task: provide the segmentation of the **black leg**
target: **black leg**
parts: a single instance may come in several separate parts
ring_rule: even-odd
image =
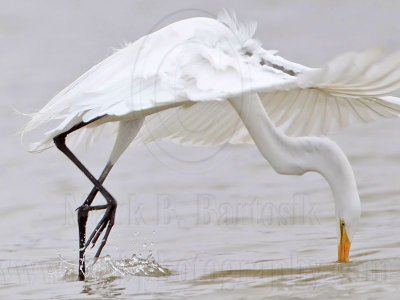
[[[98,258],[106,242],[110,232],[114,224],[115,214],[117,204],[115,200],[107,190],[102,185],[87,169],[67,147],[65,141],[67,135],[72,132],[88,124],[86,123],[80,123],[72,128],[68,131],[59,135],[54,138],[54,142],[58,149],[64,153],[86,176],[94,185],[96,189],[104,196],[107,202],[106,206],[102,205],[102,206],[93,207],[93,209],[106,209],[105,213],[87,242],[85,244],[85,230],[88,213],[90,209],[90,205],[84,205],[78,209],[78,214],[79,230],[80,234],[79,239],[80,252],[79,259],[79,279],[83,280],[85,276],[84,251],[96,235],[96,241],[104,229],[107,228],[101,244],[95,256],[96,260]],[[91,198],[90,202],[94,200]]]
[[[98,188],[94,187],[93,188],[87,197],[82,206],[86,206],[84,205],[90,206],[98,192]],[[108,163],[104,169],[98,180],[99,183],[102,184],[104,184],[103,183],[111,170],[114,164]]]
[[[85,256],[84,258],[85,250],[86,226],[89,211],[88,206],[80,206],[78,210],[78,217],[79,239],[79,267],[78,274],[79,280],[84,280],[85,278]]]
[[[88,217],[88,211],[94,210],[107,209],[108,205],[91,206],[94,199],[98,192],[98,188],[94,187],[93,188],[82,205],[77,209],[78,213],[79,243],[79,280],[84,280],[85,266],[85,261],[84,257],[86,246],[86,228]],[[113,166],[111,163],[108,163],[104,169],[101,175],[98,180],[102,185],[107,176],[111,170]],[[100,233],[97,237],[92,243],[95,244],[97,240],[101,233],[102,232],[98,232]]]

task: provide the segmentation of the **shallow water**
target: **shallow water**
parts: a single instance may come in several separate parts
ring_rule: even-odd
[[[347,129],[331,137],[345,150],[353,166],[362,202],[362,222],[352,246],[351,264],[336,264],[337,245],[332,198],[326,182],[317,174],[307,174],[301,177],[277,175],[252,146],[228,146],[209,148],[185,147],[164,143],[128,150],[105,184],[119,201],[116,224],[99,261],[92,266],[93,249],[88,254],[88,281],[77,282],[77,231],[75,210],[90,189],[90,184],[63,156],[53,149],[38,155],[27,154],[17,135],[26,119],[13,111],[31,112],[43,105],[55,93],[91,66],[111,53],[111,49],[174,20],[189,16],[214,14],[228,4],[209,1],[171,1],[166,8],[153,1],[119,1],[113,5],[102,2],[3,1],[0,16],[0,36],[7,46],[0,49],[0,109],[2,140],[0,167],[1,208],[0,213],[0,298],[15,299],[169,299],[173,298],[208,299],[320,298],[397,299],[400,283],[400,157],[399,120],[390,120]],[[309,2],[307,7],[302,2],[264,1],[228,2],[242,17],[259,20],[259,37],[267,48],[280,49],[282,55],[306,64],[318,65],[342,51],[382,47],[389,51],[400,47],[399,3],[395,1],[360,1]],[[77,153],[95,174],[99,173],[113,142],[107,135],[95,145]],[[101,214],[93,213],[89,221],[90,228],[94,227]]]

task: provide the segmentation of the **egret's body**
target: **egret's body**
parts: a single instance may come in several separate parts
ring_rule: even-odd
[[[213,145],[229,142],[234,143],[254,142],[262,154],[278,173],[297,175],[310,171],[319,172],[328,181],[334,197],[339,236],[339,261],[348,261],[350,242],[357,228],[360,215],[360,203],[353,172],[346,157],[336,144],[326,138],[300,136],[324,134],[353,123],[370,121],[381,118],[398,117],[400,110],[400,99],[388,95],[400,87],[400,53],[394,54],[383,60],[379,52],[351,53],[341,56],[321,69],[314,69],[290,62],[276,55],[275,51],[264,50],[259,42],[253,38],[255,27],[252,23],[240,24],[233,15],[224,14],[217,20],[206,18],[194,18],[177,22],[142,38],[120,50],[90,70],[52,99],[42,110],[35,114],[25,130],[31,130],[51,120],[61,120],[55,128],[47,133],[41,142],[32,145],[32,151],[44,150],[55,143],[86,175],[94,183],[94,188],[78,212],[80,233],[80,278],[84,278],[84,250],[90,242],[94,244],[105,229],[105,234],[96,256],[100,255],[114,221],[116,202],[102,184],[114,164],[132,141],[138,144],[163,139],[192,144]],[[65,139],[68,134],[78,130],[82,131],[115,123],[119,124],[117,138],[109,160],[100,178],[96,180],[66,146]],[[96,209],[106,209],[106,213],[85,244],[85,229],[88,211]],[[92,202],[98,190],[107,199],[107,205],[92,206]],[[191,128],[201,128],[200,131],[187,129],[188,123]]]

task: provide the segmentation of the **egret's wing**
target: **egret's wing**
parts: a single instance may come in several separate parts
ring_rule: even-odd
[[[299,88],[288,91],[281,91],[274,93],[261,93],[260,95],[267,112],[276,125],[286,131],[287,134],[296,136],[301,135],[320,135],[333,132],[340,128],[357,123],[364,123],[384,118],[391,118],[400,116],[400,98],[387,96],[400,88],[400,52],[395,53],[383,59],[382,53],[378,51],[369,51],[362,53],[348,53],[340,56],[329,63],[325,68],[312,70],[305,72],[299,76]]]
[[[56,96],[32,118],[24,131],[29,131],[52,120],[58,120],[58,125],[46,134],[44,140],[34,145],[32,150],[40,150],[52,144],[52,138],[82,121],[88,122],[102,116],[109,116],[107,121],[147,116],[138,139],[145,142],[164,139],[200,144],[217,144],[228,141],[239,142],[250,140],[245,129],[227,101],[231,97],[238,97],[244,93],[257,92],[273,121],[292,135],[311,134],[323,134],[351,123],[369,121],[379,118],[397,116],[400,102],[395,98],[384,98],[399,87],[400,54],[395,54],[383,60],[378,52],[353,53],[340,57],[321,69],[311,69],[285,60],[272,51],[265,51],[258,41],[252,38],[254,26],[239,24],[236,19],[227,17],[229,21],[221,22],[208,18],[194,18],[177,22],[144,37],[122,49],[90,70]]]
[[[383,59],[381,54],[375,50],[363,53],[349,53],[341,56],[334,60],[323,69],[309,69],[304,71],[294,79],[277,76],[275,85],[270,86],[260,83],[260,87],[256,86],[253,91],[258,92],[268,114],[276,126],[293,136],[326,134],[352,124],[368,122],[384,118],[391,118],[400,116],[400,99],[386,95],[400,88],[400,53],[396,53]],[[215,145],[227,142],[236,143],[246,143],[252,141],[238,116],[228,102],[211,101],[213,102],[200,102],[167,110],[152,116],[147,117],[142,130],[139,134],[136,143],[146,143],[162,139],[183,143],[202,145]],[[285,64],[284,60],[276,56],[276,62],[282,68],[292,69],[290,64]],[[218,85],[217,77],[212,79]]]
[[[167,110],[147,117],[137,137],[134,141],[134,144],[140,144],[153,142],[159,140],[169,140],[177,143],[195,145],[219,145],[227,142],[234,143],[239,143],[252,142],[240,119],[229,103],[225,101],[213,101],[211,102],[198,102],[188,106],[183,106]]]
[[[57,126],[47,133],[43,143],[47,143],[53,137],[82,121],[86,122],[105,115],[119,117],[135,112],[151,113],[159,109],[191,100],[207,100],[207,75],[209,80],[218,73],[199,74],[213,69],[220,70],[228,75],[220,78],[225,80],[225,85],[229,85],[229,80],[234,79],[233,85],[240,80],[239,76],[234,78],[228,76],[235,74],[229,70],[231,64],[239,65],[236,61],[238,57],[237,50],[240,44],[230,29],[218,21],[210,18],[193,18],[177,22],[141,38],[135,42],[126,46],[92,68],[59,93],[38,112],[33,114],[24,131],[29,131],[53,121],[58,121]],[[225,95],[226,91],[221,92],[214,88],[213,95]],[[199,81],[195,81],[197,73]],[[207,68],[209,63],[212,68]]]
[[[341,128],[354,124],[361,123],[365,123],[385,118],[394,118],[400,116],[400,98],[392,97],[366,97],[336,96],[317,89],[310,89],[306,90],[296,90],[288,92],[279,92],[271,94],[262,94],[261,97],[264,107],[276,126],[292,136],[325,135],[336,131]],[[286,109],[281,107],[286,102]]]
[[[263,50],[258,42],[249,36],[254,30],[250,27],[246,30],[238,30],[228,27],[216,20],[208,18],[194,18],[177,22],[144,37],[120,50],[94,67],[58,94],[33,117],[26,127],[25,132],[55,120],[59,123],[45,134],[45,139],[33,146],[32,150],[40,150],[52,144],[52,138],[81,122],[88,122],[102,116],[113,116],[115,120],[138,114],[142,117],[171,107],[191,102],[214,101],[223,101],[232,96],[256,89],[260,91],[278,90],[282,85],[295,84],[292,77],[268,65],[260,64],[260,55],[255,52],[260,51],[268,55],[268,51]],[[246,56],[245,49],[254,53],[253,57]]]

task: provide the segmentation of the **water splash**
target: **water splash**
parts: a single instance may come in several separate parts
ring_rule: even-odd
[[[168,276],[172,274],[170,270],[157,263],[151,253],[147,257],[143,258],[134,254],[131,258],[127,258],[120,260],[115,260],[108,256],[101,257],[95,262],[89,259],[86,263],[86,279],[89,280],[114,280],[112,279],[133,276],[142,276],[157,277]],[[65,281],[73,281],[77,280],[78,274],[78,268],[77,264],[69,262],[60,257],[59,274]]]

